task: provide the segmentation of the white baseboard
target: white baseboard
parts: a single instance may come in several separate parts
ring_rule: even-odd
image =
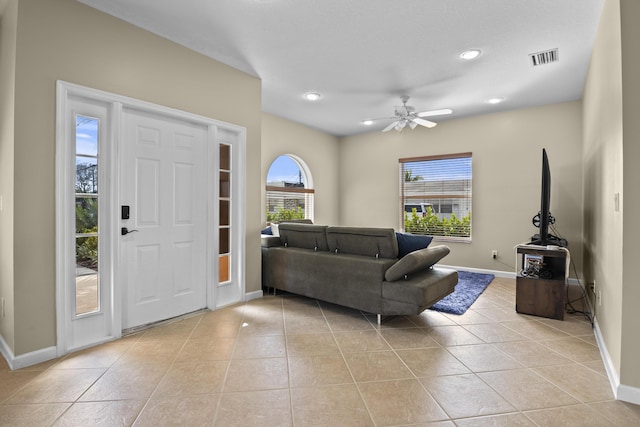
[[[596,318],[594,318],[594,330],[595,336],[610,384],[613,392],[616,399],[630,403],[640,405],[640,388],[628,386],[620,383],[620,379],[609,353],[604,340]]]
[[[245,293],[245,301],[248,301],[261,298],[263,297],[263,291],[261,290],[257,291],[251,292],[248,293]]]
[[[34,365],[54,359],[57,357],[57,348],[54,346],[38,350],[17,356],[14,355],[13,352],[1,335],[0,336],[0,352],[8,363],[10,369],[13,370],[19,369]]]

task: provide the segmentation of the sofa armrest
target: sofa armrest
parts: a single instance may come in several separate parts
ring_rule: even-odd
[[[264,248],[283,246],[281,239],[277,236],[267,235],[261,235],[261,247]]]
[[[400,259],[385,272],[385,280],[392,281],[402,279],[414,273],[428,269],[445,256],[449,254],[450,250],[447,246],[441,245],[413,251]]]

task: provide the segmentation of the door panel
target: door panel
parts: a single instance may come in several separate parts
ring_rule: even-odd
[[[205,151],[206,127],[145,112],[125,110],[123,116],[123,148],[121,188],[122,204],[131,205],[131,219],[121,221],[131,232],[122,238],[122,264],[125,270],[123,328],[129,328],[166,319],[206,307],[206,178]]]

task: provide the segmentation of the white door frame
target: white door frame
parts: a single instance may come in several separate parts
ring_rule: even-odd
[[[206,308],[213,309],[245,300],[245,214],[246,187],[244,173],[246,162],[246,128],[217,120],[162,106],[58,80],[56,87],[57,93],[56,128],[56,305],[57,355],[61,356],[71,351],[94,345],[121,337],[123,307],[120,257],[121,253],[121,240],[118,231],[122,225],[119,217],[120,205],[120,154],[122,114],[123,108],[132,108],[204,125],[208,128],[206,144],[207,154],[207,206],[207,270]],[[101,205],[107,205],[100,211],[105,213],[108,223],[104,238],[103,252],[100,256],[106,255],[109,265],[104,265],[103,269],[108,269],[107,279],[109,283],[104,283],[111,291],[111,307],[104,307],[110,314],[105,334],[88,343],[77,344],[70,335],[72,319],[70,313],[71,303],[67,284],[76,279],[69,257],[74,252],[75,242],[70,238],[76,229],[71,218],[75,218],[72,201],[75,196],[71,190],[69,168],[75,169],[74,164],[69,164],[70,137],[65,126],[68,120],[68,101],[70,97],[79,97],[107,104],[110,116],[108,148],[105,152],[109,175],[111,179],[108,194],[104,195]],[[216,236],[217,204],[217,177],[218,167],[214,161],[219,142],[232,145],[235,186],[232,195],[235,206],[231,214],[234,225],[232,240],[235,261],[232,266],[233,292],[218,288],[218,248]]]

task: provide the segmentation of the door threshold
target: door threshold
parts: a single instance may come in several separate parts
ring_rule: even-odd
[[[208,311],[210,310],[206,308],[204,308],[188,313],[177,316],[167,319],[136,326],[122,330],[122,337],[128,336],[151,328],[168,324],[183,320]]]

